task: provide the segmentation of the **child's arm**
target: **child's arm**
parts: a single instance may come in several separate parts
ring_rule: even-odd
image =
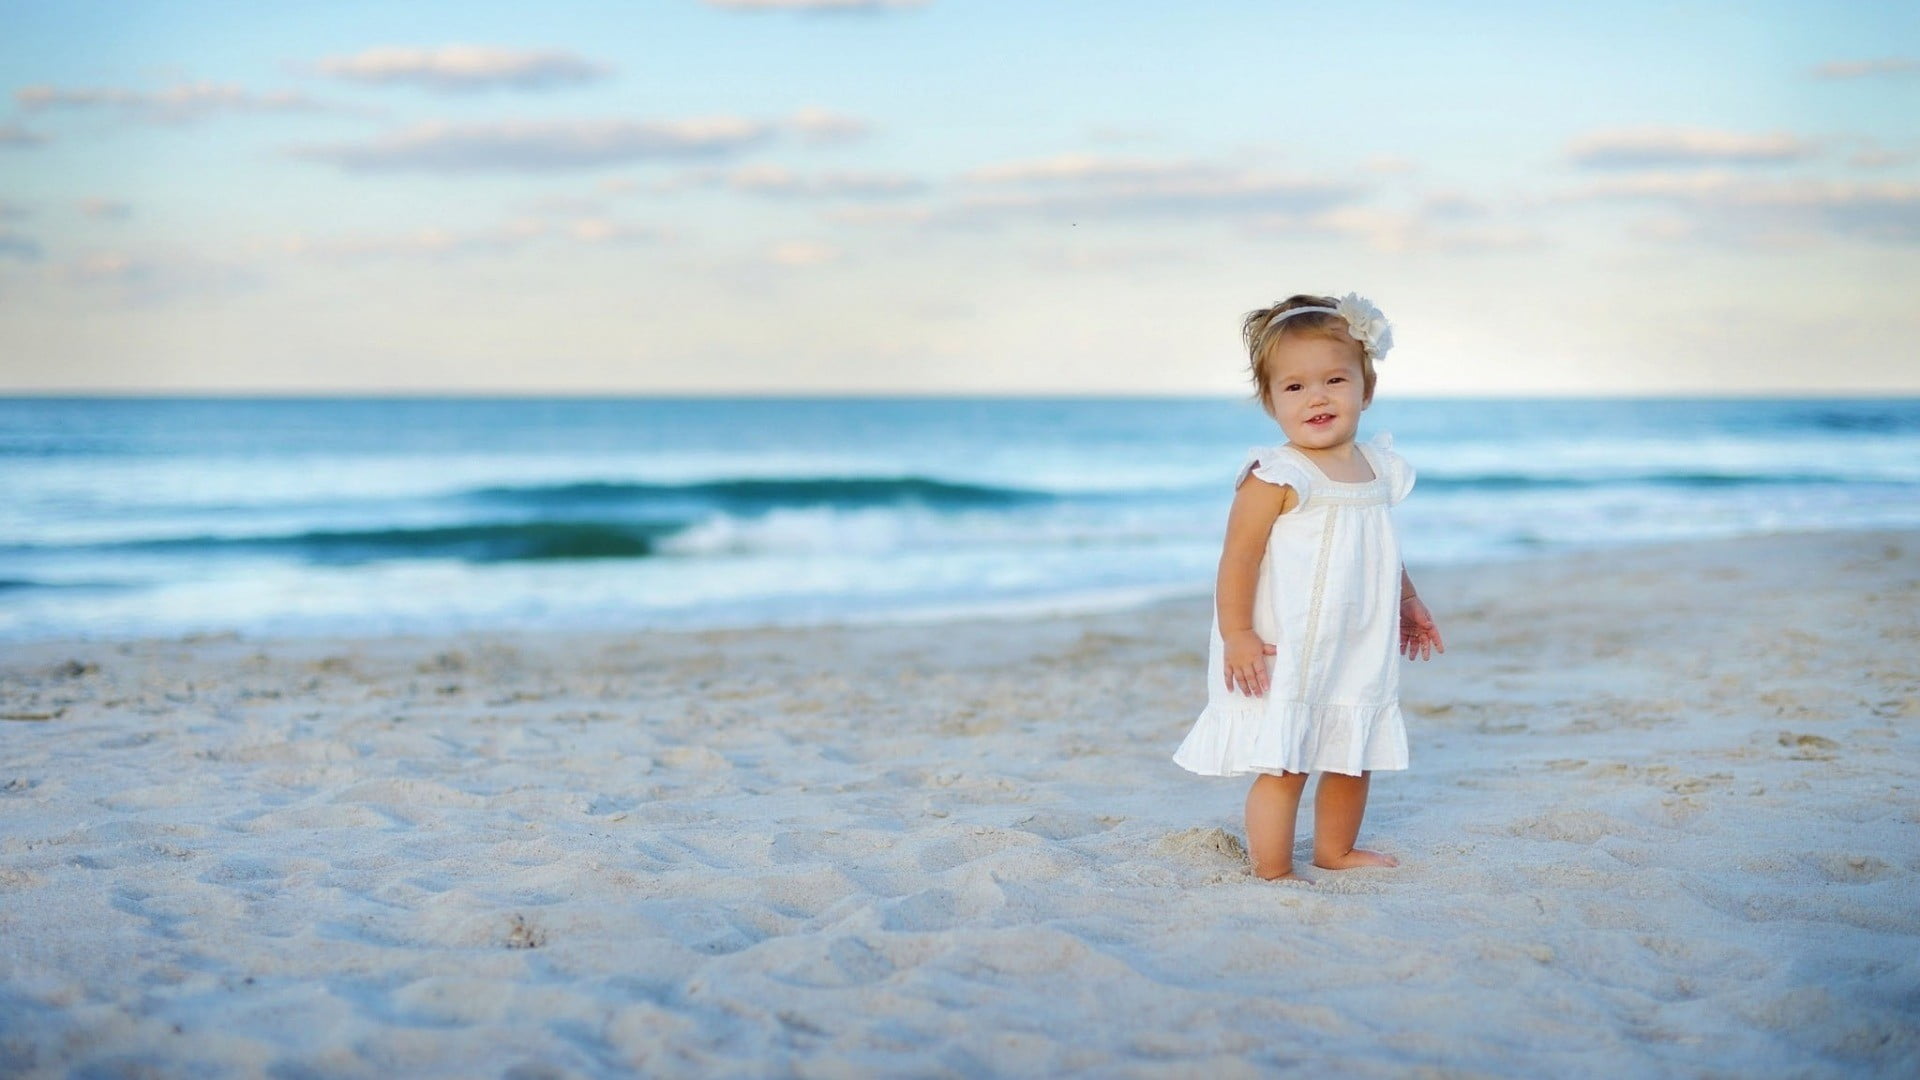
[[[1217,614],[1223,642],[1226,689],[1263,697],[1269,685],[1265,657],[1276,652],[1274,645],[1261,641],[1253,628],[1253,608],[1259,570],[1274,521],[1297,501],[1291,487],[1271,483],[1249,474],[1238,487],[1230,512],[1216,583]]]
[[[1400,629],[1400,651],[1409,659],[1430,659],[1434,652],[1445,653],[1444,645],[1434,620],[1418,596],[1409,575],[1402,566]]]

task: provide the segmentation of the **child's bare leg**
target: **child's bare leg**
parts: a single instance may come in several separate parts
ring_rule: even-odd
[[[1249,852],[1256,876],[1270,880],[1292,876],[1292,858],[1298,807],[1307,777],[1306,773],[1262,774],[1255,778],[1246,799],[1246,826]]]
[[[1357,777],[1334,772],[1321,772],[1316,792],[1315,819],[1314,865],[1328,869],[1345,869],[1360,866],[1398,866],[1397,859],[1387,855],[1354,847],[1364,813],[1371,773],[1364,771]]]

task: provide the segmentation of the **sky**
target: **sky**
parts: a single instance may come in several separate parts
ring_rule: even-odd
[[[1292,293],[1362,294],[1393,322],[1395,347],[1379,365],[1382,395],[1920,394],[1920,5],[1908,3],[1151,3],[1132,0],[655,0],[622,4],[0,1],[0,393],[912,393],[1237,394],[1248,386],[1241,317]]]

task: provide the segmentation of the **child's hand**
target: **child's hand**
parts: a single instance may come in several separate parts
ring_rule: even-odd
[[[1240,691],[1250,696],[1264,696],[1268,688],[1269,678],[1265,657],[1276,654],[1276,646],[1263,642],[1252,629],[1225,634],[1223,640],[1225,648],[1223,654],[1226,686],[1229,691],[1236,690],[1236,682]]]
[[[1434,652],[1444,653],[1444,646],[1435,622],[1424,604],[1416,595],[1403,598],[1400,616],[1400,652],[1409,659],[1430,659]]]

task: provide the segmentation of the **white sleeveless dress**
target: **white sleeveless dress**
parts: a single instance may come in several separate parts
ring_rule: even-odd
[[[1172,758],[1182,768],[1206,776],[1236,776],[1251,772],[1337,772],[1357,776],[1364,771],[1406,769],[1408,762],[1406,733],[1398,701],[1399,604],[1402,563],[1390,507],[1402,501],[1414,485],[1414,469],[1391,448],[1391,436],[1383,432],[1359,447],[1375,473],[1369,482],[1333,482],[1301,452],[1287,445],[1253,448],[1235,478],[1236,489],[1249,471],[1262,480],[1293,487],[1300,503],[1274,521],[1256,583],[1252,624],[1261,640],[1276,646],[1267,695],[1255,698],[1227,688],[1216,602],[1207,672],[1208,703]]]

